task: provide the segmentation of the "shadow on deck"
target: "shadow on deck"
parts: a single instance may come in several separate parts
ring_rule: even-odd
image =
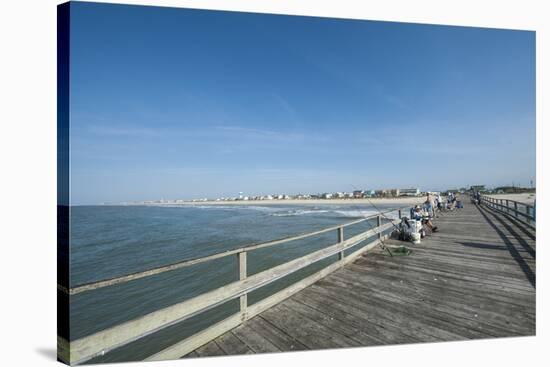
[[[418,245],[406,244],[413,249],[412,255],[390,257],[378,248],[266,311],[190,353],[187,357],[223,355],[409,343],[449,341],[487,338],[535,335],[535,274],[536,236],[534,231],[509,217],[494,212],[489,209],[468,204],[462,210],[442,214],[436,221],[441,231],[426,238]],[[386,244],[403,245],[402,241],[388,240]]]

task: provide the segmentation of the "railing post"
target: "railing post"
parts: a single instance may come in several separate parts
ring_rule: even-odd
[[[509,205],[509,201],[510,200],[506,199],[506,213],[509,214],[510,210]]]
[[[344,241],[344,229],[343,227],[339,227],[337,231],[338,231],[338,242],[341,243]],[[343,250],[339,252],[339,257],[337,258],[341,261],[343,261],[345,256],[344,251],[345,250]]]
[[[402,211],[400,208],[398,211],[398,218],[401,219],[402,217]]]
[[[248,252],[245,251],[238,253],[239,271],[239,280],[243,280],[247,278],[247,253]],[[245,295],[240,296],[240,306],[241,318],[244,322],[247,318],[247,294],[243,294]]]
[[[529,207],[529,205],[525,204],[525,212],[527,216],[526,219],[527,223],[530,224],[531,222],[531,216],[529,210],[530,205]]]
[[[379,231],[379,228],[381,225],[381,216],[379,215],[377,215],[377,226],[378,228],[377,228]],[[381,232],[378,232],[378,239],[381,240],[382,234]]]
[[[514,214],[517,219],[519,217],[518,210],[517,202],[515,200],[514,203]]]

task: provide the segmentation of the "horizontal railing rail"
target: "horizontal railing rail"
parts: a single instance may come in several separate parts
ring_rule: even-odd
[[[399,223],[403,207],[339,225],[312,232],[243,247],[203,257],[187,260],[156,268],[119,277],[81,285],[69,289],[58,285],[58,290],[72,295],[118,284],[129,282],[134,280],[233,255],[237,257],[239,273],[239,280],[178,303],[70,342],[62,338],[58,338],[59,349],[62,353],[61,358],[72,364],[79,364],[195,316],[234,299],[240,299],[239,312],[220,322],[187,338],[180,342],[148,358],[150,360],[178,358],[254,316],[325,276],[377,245],[388,235],[383,233]],[[337,230],[337,243],[252,275],[247,275],[247,253],[256,250],[322,234]],[[250,306],[247,299],[249,293],[297,271],[334,255],[338,255],[338,260],[317,272]],[[356,224],[370,220],[377,218],[377,224],[367,230],[344,241],[344,228]],[[375,240],[346,256],[344,252],[374,236]],[[381,224],[390,212],[397,212],[397,219],[387,219],[386,223]]]
[[[534,205],[508,199],[497,198],[485,195],[481,195],[481,203],[492,209],[515,218],[517,220],[535,229],[536,227],[536,214]]]

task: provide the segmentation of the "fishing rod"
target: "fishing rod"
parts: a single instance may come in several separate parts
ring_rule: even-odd
[[[368,197],[365,197],[369,203],[377,212],[391,223],[395,228],[399,230],[399,227],[395,224],[393,222],[393,220],[392,220],[386,216],[383,212],[372,203]],[[355,189],[353,190],[359,191],[353,184],[351,186]]]
[[[359,206],[355,205],[354,206],[361,214],[363,216],[366,218],[366,222],[370,228],[371,229],[374,231],[375,229],[370,222],[366,215]],[[393,257],[393,255],[389,249],[385,246],[382,240],[381,239],[380,244],[381,248],[389,253],[390,257]]]
[[[389,218],[379,209],[372,203],[368,197],[365,197],[370,205],[382,216],[392,224],[398,231],[401,230],[398,226],[393,223],[393,222],[394,221]],[[352,183],[351,186],[355,189],[353,190],[358,190]],[[422,224],[422,228],[426,229],[426,225]]]
[[[375,206],[369,201],[369,202],[375,209],[379,214],[388,220],[389,220],[392,225],[398,230],[400,230],[400,228],[396,226],[393,222],[394,221],[390,219],[386,216]],[[393,255],[389,249],[385,246],[383,241],[381,240],[380,239],[380,244],[381,248],[389,253],[390,257],[393,257]],[[362,209],[358,206],[356,204],[356,208],[360,211],[359,212],[366,217],[363,213]],[[367,219],[366,221],[370,228],[374,230],[374,227],[371,225],[369,220]],[[352,186],[354,190],[359,191],[352,183],[351,187]]]

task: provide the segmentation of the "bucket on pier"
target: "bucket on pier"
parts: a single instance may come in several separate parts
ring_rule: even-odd
[[[421,231],[422,227],[422,225],[420,221],[415,220],[411,220],[410,222],[409,220],[410,227],[408,230],[411,234],[418,233]]]

